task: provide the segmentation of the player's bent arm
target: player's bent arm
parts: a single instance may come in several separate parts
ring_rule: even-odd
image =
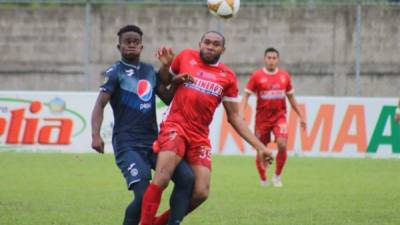
[[[294,94],[287,94],[287,97],[289,102],[291,106],[298,116],[300,118],[301,124],[304,129],[306,128],[306,124],[304,119],[298,107],[297,101],[296,100],[294,96]]]
[[[258,140],[258,139],[249,129],[245,121],[239,114],[239,104],[236,102],[224,101],[223,104],[227,114],[228,121],[243,139],[244,139],[257,150],[258,154],[261,154],[266,162],[272,162],[272,152],[267,149],[262,142]]]
[[[168,86],[171,82],[172,76],[169,72],[169,65],[162,65],[159,70],[159,76],[162,84],[166,86]]]
[[[157,89],[157,93],[156,93],[165,104],[169,105],[173,98],[175,94],[177,87],[183,83],[190,82],[194,82],[194,78],[188,74],[177,74],[179,75],[175,75],[171,80],[170,86],[169,84],[168,86],[166,85],[161,83]]]
[[[166,85],[162,84],[161,83],[157,89],[157,93],[156,93],[159,98],[167,105],[169,105],[173,98],[176,89],[174,84],[171,84],[167,87]]]
[[[243,118],[245,115],[245,113],[248,106],[248,100],[250,96],[250,93],[246,92],[245,92],[242,99],[240,107],[240,111],[239,113]]]
[[[171,79],[172,75],[169,73],[169,69],[172,62],[174,58],[174,54],[172,51],[172,49],[165,46],[161,46],[157,51],[156,55],[159,60],[161,63],[162,64],[159,70],[159,75],[162,83],[167,86],[171,83]]]
[[[104,142],[101,137],[100,134],[101,125],[103,120],[104,109],[111,97],[108,93],[101,91],[98,96],[94,107],[92,113],[91,123],[92,131],[92,148],[96,150],[96,151],[100,153],[104,153]]]

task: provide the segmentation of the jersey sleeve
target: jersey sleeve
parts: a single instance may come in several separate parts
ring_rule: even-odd
[[[291,79],[291,77],[288,73],[287,78],[287,83],[286,90],[285,90],[287,94],[294,94],[294,90],[293,85]]]
[[[224,91],[222,102],[223,101],[240,102],[240,100],[238,97],[238,87],[237,80],[235,75],[233,75],[231,81]]]
[[[119,84],[118,73],[116,68],[115,67],[111,67],[106,71],[105,80],[103,84],[103,85],[100,86],[100,91],[105,92],[111,95],[111,93],[112,95],[117,88],[118,88]]]
[[[250,78],[247,84],[246,83],[245,92],[251,94],[255,94],[256,92],[256,77],[254,72],[250,77]]]
[[[179,53],[174,59],[171,65],[169,70],[170,74],[172,74],[174,76],[180,73],[180,68],[183,56],[185,52],[183,51]]]

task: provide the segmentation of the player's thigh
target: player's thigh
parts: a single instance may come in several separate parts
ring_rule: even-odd
[[[185,154],[185,151],[188,145],[188,140],[187,136],[185,132],[179,125],[173,124],[166,124],[168,125],[164,125],[159,134],[156,141],[154,142],[153,147],[153,151],[156,153],[164,152],[166,151],[173,152],[181,158],[183,158]]]
[[[175,169],[182,159],[182,158],[175,153],[176,152],[168,151],[162,151],[158,153],[156,165],[155,174],[152,182],[162,187],[166,187],[173,174],[175,170]]]
[[[193,198],[198,199],[204,199],[204,200],[208,197],[210,188],[211,172],[210,168],[200,165],[191,165],[195,177],[195,181],[193,193]]]
[[[271,136],[272,128],[273,127],[269,126],[260,125],[255,127],[255,134],[258,139],[265,145],[269,145],[268,144],[271,140]]]
[[[128,189],[132,189],[132,185],[142,180],[151,180],[151,164],[147,157],[147,155],[150,153],[147,151],[126,150],[128,151],[120,152],[116,158],[116,163],[124,177],[127,183]]]
[[[287,122],[285,118],[280,118],[277,122],[273,128],[273,132],[276,139],[276,142],[279,150],[285,149],[287,145],[288,131],[288,127]]]

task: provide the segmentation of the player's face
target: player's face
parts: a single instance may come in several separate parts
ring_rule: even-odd
[[[275,70],[277,66],[279,61],[279,57],[277,53],[275,52],[267,52],[267,53],[264,58],[264,62],[265,62],[266,69],[271,71]]]
[[[140,34],[139,34],[135,32],[126,32],[121,35],[120,42],[118,46],[118,48],[120,51],[123,58],[127,60],[134,60],[138,59],[143,48],[142,42]]]
[[[203,61],[207,64],[213,64],[217,63],[220,57],[223,53],[225,49],[224,47],[223,38],[219,35],[215,33],[207,33],[203,38],[199,44],[200,50],[200,56]]]

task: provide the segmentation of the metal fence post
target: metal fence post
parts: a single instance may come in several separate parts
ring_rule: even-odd
[[[361,22],[362,24],[361,17],[361,1],[359,0],[357,1],[356,12],[356,16],[355,45],[355,96],[360,96],[361,94],[361,90],[360,71],[361,49]]]
[[[91,37],[91,4],[90,0],[87,0],[85,6],[85,32],[84,51],[84,71],[86,84],[85,87],[88,92],[90,89],[90,73],[91,75],[90,68],[90,58],[91,53],[90,49]]]

